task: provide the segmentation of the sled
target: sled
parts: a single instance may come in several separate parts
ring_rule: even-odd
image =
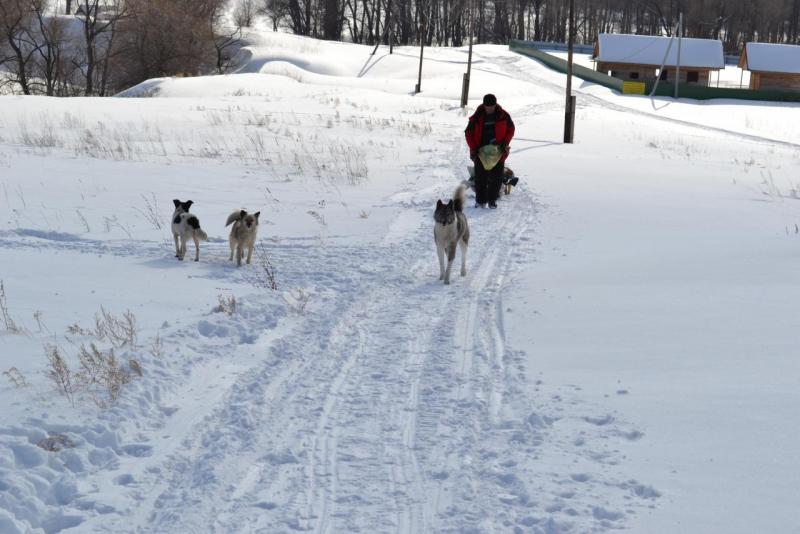
[[[502,190],[505,195],[510,195],[513,187],[517,185],[519,180],[512,169],[504,166],[502,182]],[[474,190],[474,184],[475,170],[474,166],[468,166],[469,180],[468,178],[467,185]]]

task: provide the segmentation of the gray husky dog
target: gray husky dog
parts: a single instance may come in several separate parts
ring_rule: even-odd
[[[231,251],[230,260],[232,260],[236,252],[237,267],[241,265],[245,246],[248,249],[246,263],[250,264],[258,229],[260,212],[249,214],[244,209],[233,212],[227,219],[226,226],[233,224],[230,234],[229,240]]]
[[[467,219],[463,211],[465,200],[465,187],[462,183],[456,190],[452,199],[446,204],[438,200],[434,216],[435,223],[434,236],[440,268],[440,280],[444,280],[444,284],[450,284],[450,276],[452,265],[455,259],[457,246],[460,245],[461,251],[461,275],[466,276],[466,258],[470,233]],[[444,261],[445,252],[447,256],[447,264],[446,269]]]
[[[195,261],[199,261],[199,241],[208,241],[208,236],[200,227],[199,219],[189,211],[193,202],[191,200],[183,202],[177,199],[173,199],[175,210],[172,217],[172,229],[176,250],[176,256],[179,260],[183,260],[185,256],[187,240],[191,238],[195,242],[196,252]]]

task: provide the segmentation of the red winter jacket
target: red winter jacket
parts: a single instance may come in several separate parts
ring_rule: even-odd
[[[485,109],[482,103],[469,119],[468,125],[465,131],[466,140],[470,150],[470,156],[473,157],[477,154],[478,149],[482,146],[483,131],[486,115]],[[497,105],[496,112],[498,117],[495,126],[495,133],[494,137],[497,143],[505,146],[506,150],[501,161],[505,161],[508,156],[508,148],[515,132],[515,126],[510,116],[501,106]]]

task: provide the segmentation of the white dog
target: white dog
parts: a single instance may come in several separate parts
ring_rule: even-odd
[[[250,265],[253,249],[256,241],[260,212],[249,214],[244,210],[236,210],[227,219],[226,226],[233,224],[230,234],[229,240],[231,251],[230,260],[234,259],[234,253],[236,253],[237,266],[241,265],[245,247],[248,249],[246,263]]]
[[[199,261],[199,241],[208,241],[208,236],[200,227],[199,219],[189,211],[193,201],[182,202],[178,199],[174,199],[175,210],[172,217],[172,231],[175,243],[176,251],[176,257],[180,260],[184,259],[186,252],[186,246],[187,240],[191,238],[194,241],[196,249],[196,256],[194,261]]]

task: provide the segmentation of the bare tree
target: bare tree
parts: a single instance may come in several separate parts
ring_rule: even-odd
[[[277,31],[281,25],[283,20],[289,16],[289,5],[288,0],[264,0],[259,10],[259,12],[272,20],[273,27],[273,31]]]
[[[233,13],[234,23],[238,28],[249,27],[251,26],[256,13],[256,6],[254,0],[237,0]]]
[[[212,5],[209,19],[210,27],[210,32],[213,37],[213,44],[216,56],[215,72],[222,74],[226,72],[233,66],[235,55],[241,45],[242,27],[251,25],[252,21],[254,6],[250,0],[240,0],[233,14],[234,24],[229,23],[227,16],[226,3],[221,0]]]
[[[3,54],[3,63],[6,64],[11,74],[11,80],[20,87],[23,94],[30,95],[31,91],[29,70],[33,57],[36,52],[35,45],[30,39],[30,31],[33,14],[23,0],[0,0],[0,29],[5,50]]]
[[[84,73],[84,94],[88,96],[96,93],[104,95],[109,74],[108,63],[113,54],[117,29],[121,20],[127,16],[127,3],[123,0],[78,0],[78,5],[76,15],[81,24],[83,39],[83,56],[75,59],[75,64]]]

